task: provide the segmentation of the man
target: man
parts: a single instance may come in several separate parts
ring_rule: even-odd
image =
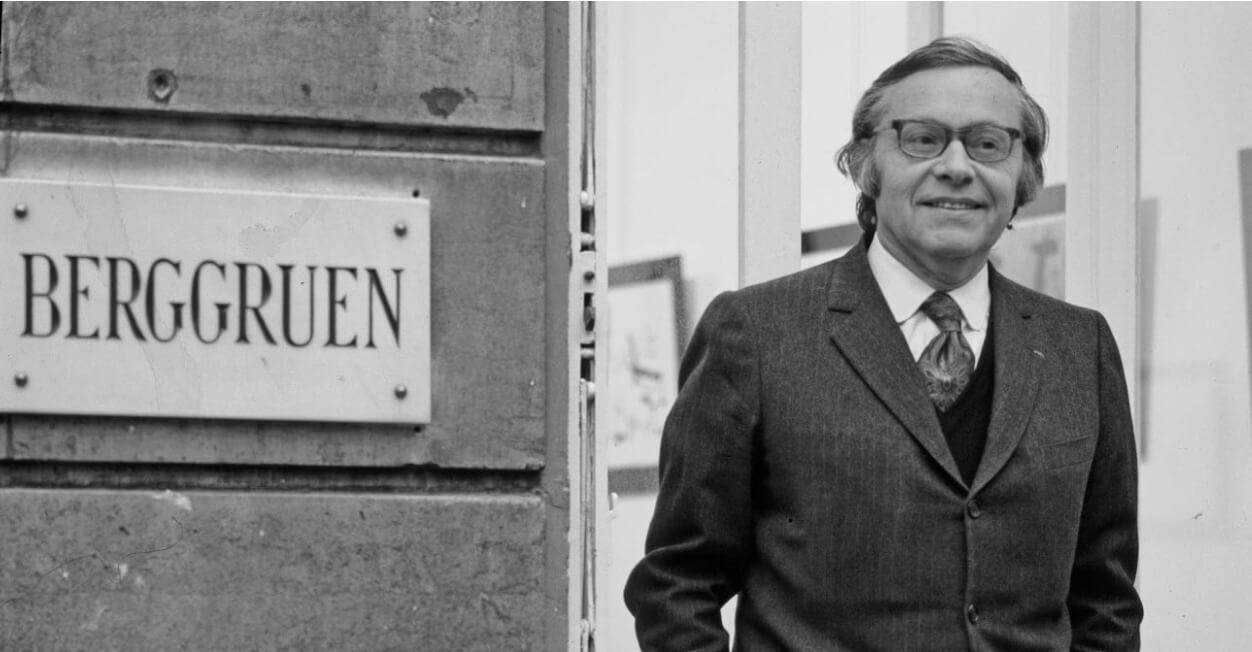
[[[718,609],[736,594],[735,649],[745,651],[1138,650],[1142,606],[1133,584],[1137,565],[1137,462],[1122,364],[1104,317],[1028,290],[1004,278],[987,264],[988,254],[1019,207],[1032,199],[1042,184],[1047,119],[1007,62],[973,40],[944,37],[908,55],[876,79],[855,110],[852,139],[839,153],[840,169],[857,183],[863,239],[850,253],[832,263],[715,298],[698,326],[681,368],[682,388],[663,431],[660,492],[643,559],[627,581],[626,596],[644,650],[726,650],[729,643]]]

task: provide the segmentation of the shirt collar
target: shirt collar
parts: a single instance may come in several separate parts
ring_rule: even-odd
[[[895,321],[901,325],[918,311],[922,302],[935,290],[901,263],[884,248],[878,237],[873,237],[867,253],[870,269],[884,296]],[[980,332],[986,328],[989,316],[990,294],[988,266],[984,263],[977,273],[965,284],[948,292],[961,309],[969,328]]]

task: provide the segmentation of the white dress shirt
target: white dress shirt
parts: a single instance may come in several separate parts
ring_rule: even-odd
[[[869,266],[886,300],[892,314],[907,342],[914,359],[918,360],[926,347],[940,332],[938,326],[921,312],[920,306],[935,290],[901,263],[882,246],[880,238],[874,237],[867,252]],[[964,285],[948,292],[962,310],[962,331],[974,354],[976,364],[980,357],[989,321],[990,295],[988,266],[984,263],[980,270]]]

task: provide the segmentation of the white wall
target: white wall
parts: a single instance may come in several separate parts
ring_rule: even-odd
[[[1244,297],[1242,227],[1240,212],[1237,151],[1252,147],[1252,83],[1252,52],[1247,45],[1247,31],[1252,25],[1252,4],[1146,3],[1141,6],[1141,124],[1141,197],[1157,201],[1159,216],[1155,246],[1140,252],[1156,263],[1143,277],[1147,355],[1144,359],[1146,461],[1141,472],[1142,566],[1140,583],[1146,605],[1144,652],[1183,650],[1234,652],[1249,649],[1247,607],[1252,604],[1252,426],[1249,414],[1247,328]]]
[[[738,179],[738,7],[733,3],[625,3],[607,2],[600,30],[608,40],[607,77],[598,82],[608,84],[606,163],[607,204],[600,213],[607,221],[607,257],[610,265],[681,254],[689,294],[699,313],[718,292],[734,288],[737,277]]]
[[[1044,158],[1046,185],[1064,184],[1066,177],[1066,138],[1068,123],[1068,12],[1065,3],[1041,2],[947,2],[943,4],[944,34],[968,36],[978,39],[1005,56],[1022,78],[1028,91],[1046,110],[1052,130],[1052,136]]]
[[[609,41],[606,80],[610,99],[606,108],[607,205],[602,212],[608,221],[607,255],[610,266],[676,254],[682,255],[693,322],[717,293],[737,286],[738,8],[734,3],[608,3],[600,31]],[[806,230],[855,222],[855,188],[835,168],[834,153],[850,136],[852,108],[859,96],[885,67],[906,53],[907,2],[803,4],[801,227]]]
[[[907,52],[907,6],[904,2],[849,3],[807,3],[803,5],[802,44],[802,165],[801,230],[855,223],[856,187],[836,170],[834,154],[850,137],[853,108],[856,102],[882,70]]]

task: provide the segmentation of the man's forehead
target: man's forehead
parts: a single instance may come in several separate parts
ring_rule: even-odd
[[[1021,114],[1021,94],[1018,88],[995,70],[982,67],[947,67],[919,71],[885,88],[880,106],[883,123],[898,119],[930,120],[954,127],[991,123],[1020,128]]]

